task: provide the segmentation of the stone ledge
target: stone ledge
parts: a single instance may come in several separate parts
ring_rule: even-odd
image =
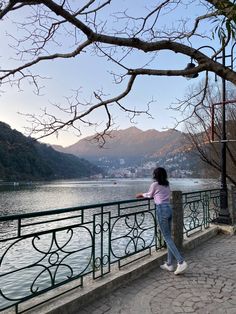
[[[199,232],[192,235],[184,241],[183,246],[184,249],[189,250],[193,249],[198,246],[202,243],[217,235],[219,233],[219,229],[218,225],[214,225],[210,227],[209,228]]]
[[[217,225],[220,233],[232,235],[236,234],[236,225],[231,226],[229,225],[219,224]]]
[[[156,252],[150,256],[114,272],[110,273],[109,275],[97,280],[93,281],[90,285],[86,285],[82,288],[76,288],[73,292],[69,292],[31,310],[26,311],[25,313],[30,314],[77,314],[79,308],[98,298],[103,296],[125,284],[135,279],[157,267],[165,260],[166,254],[166,250],[161,250]],[[202,243],[217,235],[221,230],[221,226],[215,225],[192,236],[184,242],[184,249],[188,250],[193,249]],[[31,300],[31,305],[33,305],[33,300]]]

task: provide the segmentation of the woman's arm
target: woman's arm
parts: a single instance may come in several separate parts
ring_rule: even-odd
[[[154,195],[156,191],[156,182],[153,182],[150,187],[148,191],[149,192],[144,193],[140,193],[136,194],[136,198],[153,198]]]

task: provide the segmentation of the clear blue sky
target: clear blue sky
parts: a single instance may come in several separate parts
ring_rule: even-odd
[[[122,86],[114,84],[111,76],[109,72],[113,70],[120,73],[120,69],[104,58],[92,56],[88,53],[83,53],[76,58],[69,60],[59,60],[46,62],[34,68],[34,72],[38,72],[42,76],[48,77],[49,79],[42,81],[43,88],[41,97],[34,94],[32,86],[26,83],[23,84],[23,90],[19,91],[17,87],[10,87],[4,88],[4,92],[0,97],[0,120],[7,123],[13,128],[18,130],[24,134],[24,127],[29,125],[24,116],[18,114],[18,112],[25,113],[40,114],[40,108],[50,107],[52,103],[63,103],[64,97],[72,95],[72,91],[81,88],[81,97],[88,99],[94,90],[103,89],[105,94],[116,95],[120,92]],[[178,113],[167,108],[180,97],[182,99],[188,86],[197,82],[189,81],[181,77],[141,77],[137,81],[132,92],[127,98],[126,103],[134,105],[139,109],[145,109],[145,105],[152,99],[155,100],[150,109],[153,119],[143,116],[136,119],[136,126],[142,130],[153,129],[161,130],[173,127],[175,122],[173,116],[178,117]],[[184,68],[190,60],[188,58],[168,52],[162,52],[155,59],[153,65],[160,69],[173,69]],[[1,42],[0,61],[1,67],[12,66],[17,63],[12,59],[13,56],[8,48],[5,33],[7,26],[8,32],[14,32],[12,27],[7,23],[1,22],[0,38]],[[58,138],[54,136],[43,139],[44,142],[60,145],[67,146],[79,140],[73,133],[61,132]],[[123,129],[132,125],[124,113],[118,112],[114,109],[114,116],[117,128]],[[140,66],[144,65],[146,56],[137,53],[131,62]],[[87,136],[93,134],[93,129],[85,128],[83,131],[83,136]],[[178,12],[179,17],[186,18],[188,11],[183,10]],[[101,112],[97,112],[96,117],[97,121],[103,120]],[[122,0],[115,3],[125,7],[125,1]],[[133,8],[139,13],[141,8]],[[141,0],[140,7],[146,2]],[[173,15],[169,15],[169,20],[173,19]],[[199,7],[193,14],[197,15]]]

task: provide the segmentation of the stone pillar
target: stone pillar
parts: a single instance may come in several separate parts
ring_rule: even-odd
[[[236,186],[232,186],[231,189],[231,200],[230,204],[231,202],[230,206],[231,204],[230,212],[232,219],[232,225],[236,225]]]
[[[172,194],[172,201],[173,215],[172,234],[173,239],[176,245],[179,249],[181,249],[183,245],[183,211],[182,196],[182,192],[180,191],[173,191]]]

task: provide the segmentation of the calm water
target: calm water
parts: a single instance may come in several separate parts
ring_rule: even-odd
[[[131,199],[135,198],[136,193],[147,191],[152,181],[148,179],[113,179],[107,180],[91,181],[68,180],[37,183],[33,184],[30,186],[11,186],[5,187],[1,186],[0,195],[0,215],[12,214],[28,212],[41,211],[45,210],[71,207],[97,203],[114,201]],[[171,179],[170,181],[172,190],[193,191],[205,189],[216,188],[220,186],[215,180],[205,179]]]

